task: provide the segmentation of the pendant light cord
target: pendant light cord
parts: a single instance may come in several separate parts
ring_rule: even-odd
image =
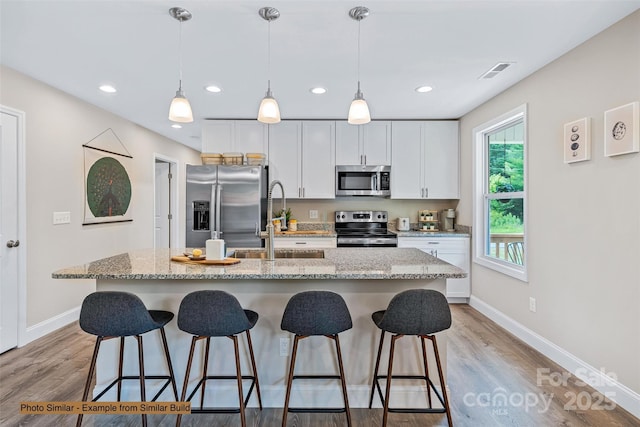
[[[358,87],[358,91],[361,89],[359,88],[360,82],[360,41],[361,33],[360,29],[361,19],[359,19],[358,22],[358,41],[357,46],[358,50],[357,63],[357,71]]]
[[[179,90],[182,91],[182,28],[183,18],[178,21],[180,22],[179,29]]]
[[[268,87],[268,92],[270,92],[270,45],[271,27],[270,29],[271,24],[271,20],[268,20],[268,56],[267,67]]]

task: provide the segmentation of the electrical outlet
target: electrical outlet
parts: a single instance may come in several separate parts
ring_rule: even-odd
[[[318,219],[318,210],[309,210],[309,218],[312,219]]]
[[[284,356],[285,357],[289,355],[289,345],[290,339],[288,338],[280,338],[279,352],[280,356]]]
[[[70,219],[70,212],[53,212],[53,225],[63,224],[67,224],[71,222]]]
[[[529,310],[532,312],[536,312],[536,300],[534,297],[530,297],[529,300]]]

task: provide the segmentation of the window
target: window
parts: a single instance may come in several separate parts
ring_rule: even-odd
[[[497,118],[479,126],[473,130],[475,149],[474,196],[474,262],[527,282],[526,210],[527,205],[526,188],[527,179],[526,172],[526,104]]]

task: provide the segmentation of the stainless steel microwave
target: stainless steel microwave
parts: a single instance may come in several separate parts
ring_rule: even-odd
[[[391,167],[387,165],[372,166],[366,165],[350,165],[348,166],[336,166],[336,196],[365,196],[390,197],[390,171]]]

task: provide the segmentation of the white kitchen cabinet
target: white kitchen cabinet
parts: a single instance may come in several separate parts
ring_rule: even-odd
[[[202,153],[209,153],[239,152],[243,153],[268,153],[268,126],[255,120],[204,120],[202,123]]]
[[[337,237],[319,237],[307,238],[301,237],[297,238],[289,237],[274,237],[274,248],[295,248],[299,249],[332,248],[337,248]]]
[[[336,165],[391,165],[391,122],[387,121],[373,121],[364,125],[352,125],[345,121],[336,121]]]
[[[469,275],[470,273],[470,245],[468,237],[444,237],[398,236],[398,247],[411,248],[416,248],[445,261],[462,269]],[[447,279],[446,290],[446,296],[453,302],[462,301],[466,302],[466,300],[455,300],[459,298],[469,299],[471,293],[471,281],[470,276],[465,278],[455,279]]]
[[[269,180],[279,179],[285,188],[286,198],[331,199],[335,198],[335,121],[281,121],[280,123],[269,128]]]
[[[398,199],[459,199],[459,148],[458,121],[393,121],[392,126],[392,157],[391,180],[391,198]]]

